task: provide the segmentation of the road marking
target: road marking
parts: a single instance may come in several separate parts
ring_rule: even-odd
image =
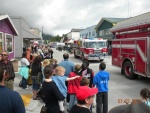
[[[22,94],[21,96],[24,104],[26,108],[27,105],[28,106],[31,100],[32,96],[32,94]]]

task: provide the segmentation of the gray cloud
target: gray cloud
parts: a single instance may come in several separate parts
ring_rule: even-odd
[[[35,1],[27,0],[1,0],[0,3],[0,13],[4,14],[8,14],[12,16],[22,16],[27,22],[31,27],[35,27],[40,29],[40,31],[43,25],[44,27],[44,32],[48,33],[57,34],[64,34],[68,32],[73,28],[85,28],[91,26],[96,25],[102,17],[109,17],[126,18],[130,16],[135,16],[150,11],[150,6],[149,8],[150,1],[148,0],[121,0],[70,0],[33,0]],[[128,13],[128,1],[130,1],[129,11]]]

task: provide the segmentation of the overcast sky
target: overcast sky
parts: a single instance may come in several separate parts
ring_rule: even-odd
[[[145,13],[150,11],[150,0],[0,0],[0,13],[5,14],[7,14],[13,16],[22,16],[30,26],[31,27],[40,29],[40,31],[42,30],[42,26],[44,26],[44,32],[56,35],[58,34],[60,35],[68,33],[73,28],[84,28],[89,27],[95,25],[99,22],[102,17],[106,17],[125,18],[135,16],[140,14]]]

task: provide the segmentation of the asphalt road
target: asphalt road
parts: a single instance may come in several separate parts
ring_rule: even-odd
[[[149,88],[150,86],[150,79],[148,78],[144,78],[140,79],[132,80],[127,79],[122,75],[121,74],[120,68],[115,67],[111,65],[111,58],[110,56],[106,56],[104,59],[104,63],[105,62],[107,67],[106,68],[106,72],[107,70],[110,74],[109,89],[108,97],[109,95],[108,102],[108,108],[109,110],[114,107],[119,105],[126,104],[122,101],[126,101],[131,102],[133,98],[134,99],[140,99],[140,97],[139,93],[142,88]],[[31,99],[30,104],[26,107],[27,111],[27,113],[35,113],[40,112],[40,108],[44,104],[39,101],[36,101]],[[31,86],[28,90],[24,90],[18,87],[18,84],[21,78],[16,72],[15,86],[15,90],[19,92],[21,94],[32,94]],[[62,59],[63,61],[63,53],[65,53],[65,51],[60,51],[53,49],[54,51],[54,58],[58,60],[59,63]],[[89,67],[93,69],[94,73],[97,73],[99,69],[98,69],[100,62],[95,61],[91,61]],[[75,59],[73,55],[74,54],[70,54],[70,56],[69,60],[75,63],[76,64],[82,64],[82,63],[81,59]],[[94,113],[95,113],[95,109],[94,108]]]

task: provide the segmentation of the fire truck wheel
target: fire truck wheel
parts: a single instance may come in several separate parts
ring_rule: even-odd
[[[130,61],[126,61],[124,65],[124,68],[123,69],[125,77],[129,79],[135,79],[136,76],[133,72],[133,67]]]

